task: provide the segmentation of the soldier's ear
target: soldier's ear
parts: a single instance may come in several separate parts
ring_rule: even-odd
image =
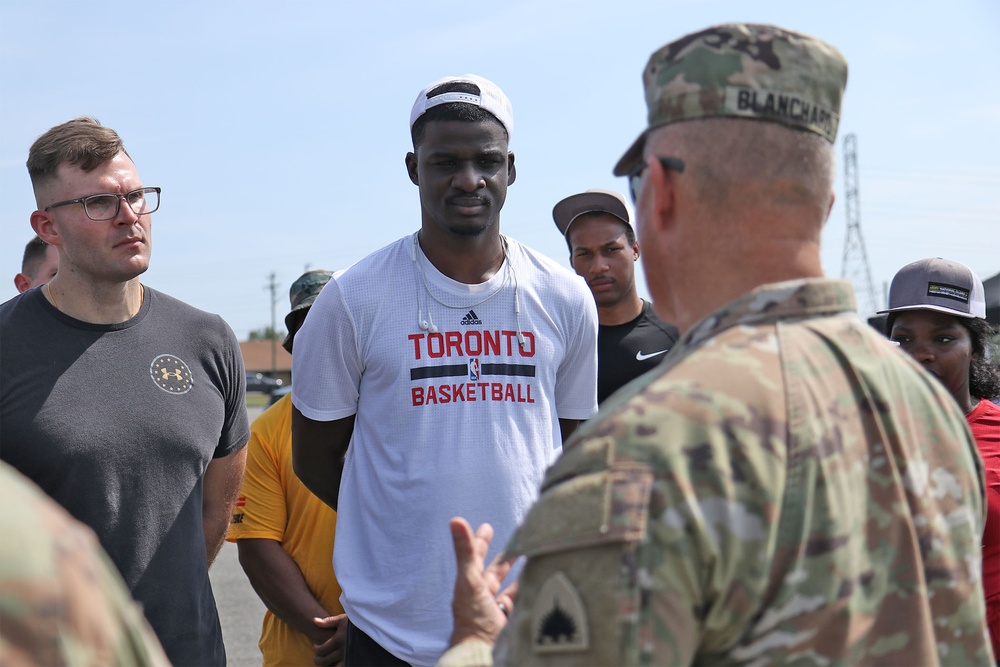
[[[647,162],[647,185],[640,193],[640,198],[645,195],[651,198],[650,207],[652,215],[650,220],[644,220],[643,224],[650,224],[654,230],[662,231],[673,222],[676,199],[675,184],[676,173],[664,167],[656,157],[650,157]]]

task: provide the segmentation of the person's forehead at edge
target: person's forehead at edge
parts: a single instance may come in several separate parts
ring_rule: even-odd
[[[842,54],[834,47],[816,38],[770,25],[746,24],[723,24],[687,35],[664,46],[652,54],[643,74],[648,113],[648,126],[619,160],[612,172],[618,177],[632,173],[641,162],[646,138],[650,130],[670,124],[690,120],[718,117],[744,118],[777,123],[818,134],[832,143],[836,139],[842,98],[847,79],[847,64]]]

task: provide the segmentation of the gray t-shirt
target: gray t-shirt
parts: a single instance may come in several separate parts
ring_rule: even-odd
[[[177,665],[224,665],[225,650],[207,568],[202,517],[203,475],[211,460],[238,451],[249,439],[243,363],[236,336],[219,316],[205,313],[148,287],[139,314],[124,323],[98,326],[73,319],[51,307],[38,288],[0,304],[0,458],[14,466],[95,531],[145,613],[172,662]]]

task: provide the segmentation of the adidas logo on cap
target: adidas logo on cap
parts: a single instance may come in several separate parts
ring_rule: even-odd
[[[466,326],[477,325],[481,325],[482,321],[473,310],[469,310],[463,318],[459,324]]]

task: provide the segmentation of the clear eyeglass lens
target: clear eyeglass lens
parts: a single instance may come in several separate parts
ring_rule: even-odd
[[[117,214],[118,208],[118,197],[111,195],[98,195],[89,197],[84,200],[87,215],[94,220],[105,220],[113,218]]]
[[[157,210],[159,205],[159,193],[153,188],[146,188],[133,192],[128,197],[130,206],[135,213],[140,215],[146,213],[151,213]]]
[[[152,208],[149,196],[145,190],[137,190],[127,194],[126,198],[129,205],[133,212],[137,214],[144,214]],[[155,195],[155,191],[153,191],[153,195]]]
[[[115,218],[118,214],[121,197],[113,195],[96,195],[86,199],[85,203],[87,215],[94,220],[107,220]],[[159,199],[157,191],[152,188],[145,188],[126,193],[125,198],[130,208],[135,214],[140,215],[153,212],[158,208]]]

